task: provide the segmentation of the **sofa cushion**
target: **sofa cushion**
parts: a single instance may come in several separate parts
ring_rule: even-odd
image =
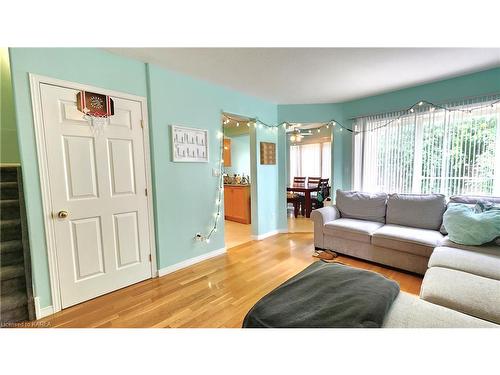
[[[428,267],[440,267],[458,270],[484,277],[500,280],[500,248],[497,254],[490,254],[467,250],[449,247],[436,247],[433,252],[429,260]]]
[[[325,224],[324,233],[331,236],[334,236],[367,243],[371,243],[371,235],[384,224],[377,222],[345,218],[341,218]]]
[[[473,205],[477,204],[477,202],[481,200],[500,204],[500,197],[489,196],[467,195],[455,195],[450,197],[450,203],[454,203],[473,204]]]
[[[450,247],[467,250],[490,254],[500,254],[500,246],[494,242],[478,246],[464,245],[459,244],[454,242],[450,240],[448,236],[443,238],[439,246],[446,247]]]
[[[385,220],[387,193],[366,193],[355,191],[348,191],[336,190],[336,205],[340,212],[342,217],[347,218],[380,222],[384,224]]]
[[[413,295],[401,291],[393,303],[384,320],[383,328],[499,328],[493,323],[464,314],[423,300]]]
[[[442,222],[442,217],[446,207],[446,203],[445,196],[440,194],[389,194],[387,203],[386,223],[413,227],[425,229],[439,230]]]
[[[408,227],[397,225],[387,224],[382,227],[373,233],[372,238],[372,244],[377,246],[389,248],[426,257],[430,256],[434,248],[440,244],[444,237],[438,230],[432,230]]]
[[[429,302],[433,303],[483,319],[500,324],[500,281],[456,270],[438,267],[431,267],[425,274],[420,293],[420,297]]]

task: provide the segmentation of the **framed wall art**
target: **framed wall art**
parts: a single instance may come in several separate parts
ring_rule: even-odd
[[[260,164],[263,165],[275,165],[276,163],[276,145],[275,143],[265,142],[260,142]]]
[[[209,149],[208,130],[173,125],[171,126],[172,146],[172,158],[174,162],[209,162]]]

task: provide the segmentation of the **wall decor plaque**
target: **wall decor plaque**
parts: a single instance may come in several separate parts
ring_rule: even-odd
[[[208,130],[172,125],[171,128],[172,144],[173,162],[209,162],[209,147]]]
[[[276,164],[276,145],[275,143],[265,142],[260,142],[260,164],[263,165],[272,165]]]

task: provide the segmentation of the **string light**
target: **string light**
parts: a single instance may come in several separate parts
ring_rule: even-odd
[[[335,119],[321,123],[317,130],[319,134],[324,126],[327,130],[331,125],[334,129],[338,126],[340,132],[347,131],[351,133],[361,133],[374,131],[387,126],[395,122],[400,122],[403,117],[409,113],[415,113],[414,107],[421,107],[425,105],[429,106],[429,111],[432,112],[438,109],[449,112],[473,113],[474,111],[489,107],[493,107],[500,102],[500,98],[485,105],[481,105],[473,108],[464,109],[459,107],[455,108],[450,108],[440,105],[435,104],[425,100],[421,100],[406,109],[401,111],[399,116],[390,120],[385,123],[373,128],[364,130],[355,130],[344,125]],[[212,226],[207,235],[197,233],[194,239],[202,241],[208,244],[212,235],[218,230],[218,222],[221,216],[223,187],[224,162],[223,157],[224,147],[223,143],[224,137],[224,125],[228,124],[232,121],[236,122],[236,126],[239,127],[239,121],[224,113],[224,119],[221,123],[222,129],[217,134],[220,144],[219,181],[217,187],[217,198],[215,202],[217,209],[214,213],[214,221]],[[261,128],[265,127],[276,131],[279,126],[283,126],[284,131],[291,127],[301,127],[301,123],[292,124],[285,122],[279,124],[273,125],[268,124],[256,118],[249,120],[246,124],[248,128],[252,126]],[[290,142],[300,141],[303,137],[298,129],[296,133],[290,136]],[[312,134],[311,129],[307,133]]]

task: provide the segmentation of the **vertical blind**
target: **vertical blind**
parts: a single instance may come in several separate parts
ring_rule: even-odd
[[[496,95],[450,103],[445,106],[450,109],[463,109],[467,111],[447,111],[429,106],[415,109],[414,113],[409,114],[398,112],[372,116],[356,119],[354,127],[354,185],[357,190],[408,193],[441,193],[446,195],[465,194],[500,195],[500,105],[491,103],[500,98]],[[470,112],[467,110],[478,106],[482,108]],[[392,120],[391,124],[383,126]]]
[[[291,145],[290,148],[290,183],[292,183],[294,177],[314,177],[331,178],[331,142],[323,142],[321,143],[314,143]]]

